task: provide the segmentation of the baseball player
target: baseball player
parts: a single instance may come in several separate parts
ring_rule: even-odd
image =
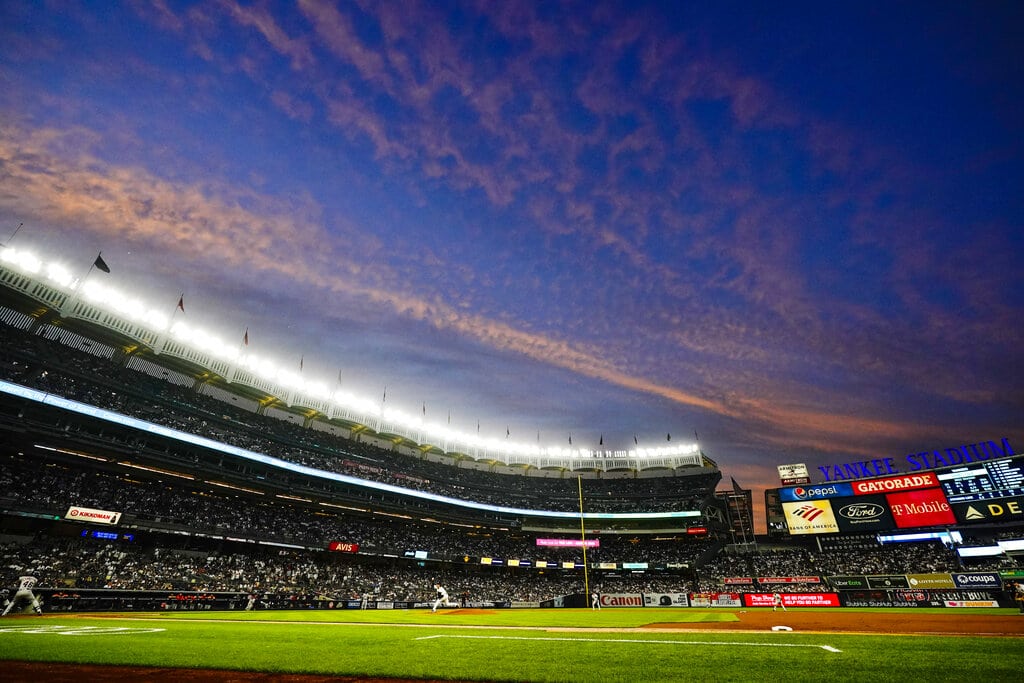
[[[781,593],[775,592],[772,599],[773,601],[773,611],[774,613],[780,606],[784,611],[788,611],[783,603]]]
[[[41,615],[42,613],[38,600],[32,591],[37,582],[36,577],[30,576],[23,576],[19,578],[19,586],[14,596],[8,603],[4,611],[2,616],[7,616],[16,604],[27,602],[31,603],[33,610],[37,615]]]
[[[451,607],[452,605],[449,600],[448,594],[445,588],[435,582],[434,586],[437,596],[432,608],[432,612],[436,612],[439,605],[443,603],[447,607]]]
[[[594,590],[591,595],[591,602],[592,610],[599,610],[601,609],[599,592],[596,590]]]
[[[1024,582],[1019,582],[1016,584],[1015,597],[1019,606],[1019,610],[1021,614],[1024,614]]]

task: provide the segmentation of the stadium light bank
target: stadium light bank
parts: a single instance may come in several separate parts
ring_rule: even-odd
[[[695,465],[702,465],[699,446],[695,443],[636,448],[626,451],[606,451],[575,447],[544,446],[461,432],[450,427],[355,394],[341,387],[333,390],[323,381],[308,380],[299,373],[284,369],[273,359],[245,352],[241,345],[231,345],[218,335],[182,320],[175,320],[138,298],[130,296],[96,278],[76,278],[68,267],[56,261],[47,262],[30,251],[7,246],[0,250],[0,266],[11,273],[16,272],[60,291],[65,297],[40,296],[32,283],[0,272],[3,284],[28,296],[55,306],[67,317],[83,317],[75,314],[75,304],[82,302],[146,329],[160,342],[172,340],[195,351],[250,373],[260,384],[277,387],[282,395],[290,397],[289,405],[303,404],[303,396],[321,404],[333,404],[351,419],[376,427],[387,425],[389,431],[422,442],[450,445],[470,452],[512,456],[520,460],[539,460],[543,459],[576,460],[619,458],[635,459],[674,459],[692,457]],[[152,345],[157,354],[178,355],[163,342]],[[246,383],[237,377],[228,377],[229,382]],[[119,326],[120,333],[131,335]]]

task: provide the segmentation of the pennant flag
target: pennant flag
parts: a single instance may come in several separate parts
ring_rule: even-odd
[[[540,433],[538,430],[537,435],[537,442],[539,445],[540,441]]]
[[[479,436],[480,430],[480,423],[478,419],[477,428],[477,432]]]
[[[383,390],[382,403],[386,402],[386,385]]]
[[[301,357],[300,355],[300,374],[303,370],[304,366],[304,353]]]
[[[568,442],[570,446],[572,443],[572,439],[571,432],[568,437]]]
[[[177,308],[181,310],[183,314],[185,312],[183,300],[183,293],[182,293],[177,304]]]
[[[667,435],[667,441],[671,441],[671,436],[669,432]]]
[[[603,446],[603,433],[600,437],[599,441],[599,445]]]
[[[694,433],[695,437],[695,441],[699,442],[699,437],[697,433],[697,431],[695,428]]]
[[[447,422],[450,426],[451,422],[451,413],[450,409],[449,409],[447,417]]]
[[[339,369],[338,374],[338,380],[337,380],[339,385],[342,384],[342,371],[343,370]]]
[[[96,258],[94,262],[94,266],[98,269],[106,273],[110,273],[111,271],[109,267],[106,263],[102,258],[102,252],[100,252]]]
[[[506,439],[508,439],[510,435],[510,431],[508,425],[506,428]]]
[[[422,413],[424,417],[426,413],[426,408],[425,403],[424,401],[422,408]]]
[[[249,344],[248,329],[246,328],[244,333],[243,340],[243,344],[246,346],[250,345]]]
[[[638,445],[638,438],[636,434],[634,434],[634,444],[637,445]]]
[[[731,477],[731,480],[734,493],[741,495],[745,493],[735,479],[735,478]]]

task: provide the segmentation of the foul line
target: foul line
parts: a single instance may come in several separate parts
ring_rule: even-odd
[[[687,645],[709,645],[767,647],[814,648],[836,653],[843,651],[828,645],[785,643],[763,643],[716,641],[689,641],[638,639],[575,638],[502,636],[452,635],[438,634],[436,635],[418,637],[414,640],[438,639],[443,638],[539,641],[576,642],[623,643],[654,644]]]

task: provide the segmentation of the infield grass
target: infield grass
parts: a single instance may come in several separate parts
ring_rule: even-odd
[[[121,615],[53,615],[0,620],[0,659],[191,668],[205,668],[378,677],[495,681],[582,682],[599,681],[873,681],[1019,681],[1024,670],[1024,638],[1002,638],[827,634],[787,632],[644,632],[615,630],[671,621],[695,624],[712,619],[737,619],[731,612],[651,608],[603,610],[504,610],[485,614],[412,611],[334,611],[194,612]]]

